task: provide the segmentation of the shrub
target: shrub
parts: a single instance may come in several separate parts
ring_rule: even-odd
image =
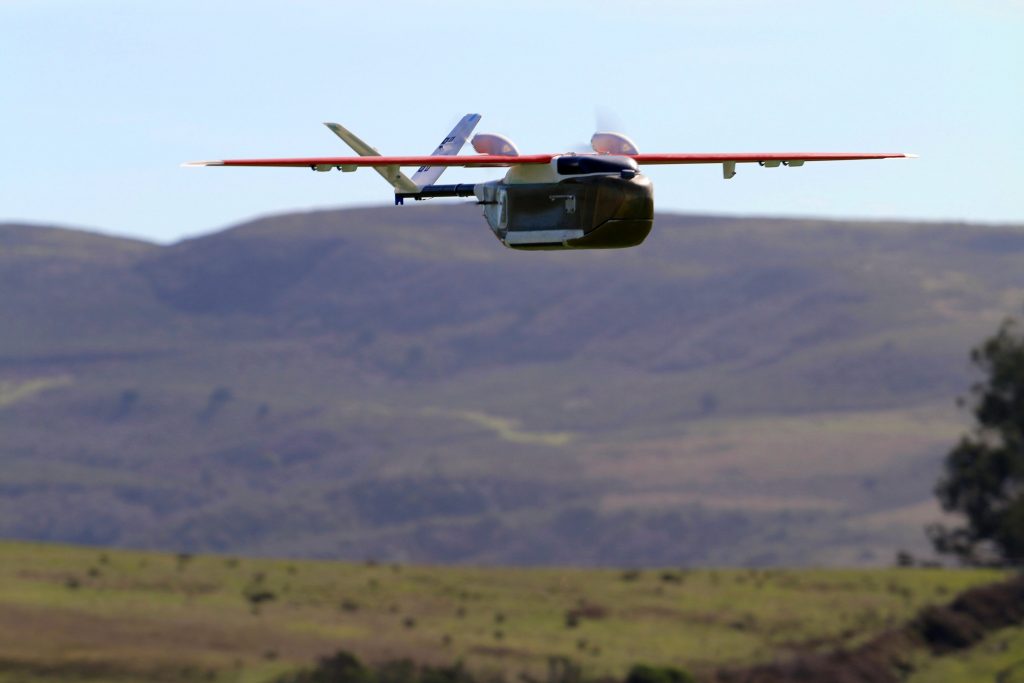
[[[250,587],[243,590],[243,595],[249,603],[253,614],[258,614],[262,604],[276,599],[276,594],[271,591],[264,588]]]
[[[333,655],[321,659],[313,669],[286,676],[278,679],[278,683],[371,683],[373,677],[355,656],[345,651],[338,651]]]
[[[625,683],[695,683],[695,679],[690,673],[678,668],[667,666],[634,665],[629,671]]]
[[[583,683],[583,675],[581,666],[570,659],[566,657],[558,656],[554,656],[548,658],[548,674],[547,683]]]
[[[200,422],[207,422],[213,419],[219,411],[231,401],[234,397],[233,391],[226,387],[220,386],[211,391],[207,399],[207,403],[197,417]]]
[[[413,662],[408,659],[403,659],[383,663],[373,670],[369,671],[369,680],[373,683],[416,683],[417,677],[417,669]]]
[[[175,556],[176,564],[178,571],[183,571],[189,563],[193,558],[193,554],[185,552],[180,552]]]
[[[421,668],[419,672],[418,683],[475,683],[476,679],[465,669],[461,663],[457,663],[452,666],[428,667]],[[386,683],[382,679],[379,683]]]
[[[581,602],[577,607],[566,612],[565,621],[567,628],[574,628],[584,619],[596,620],[605,618],[609,611],[603,606],[591,603]]]

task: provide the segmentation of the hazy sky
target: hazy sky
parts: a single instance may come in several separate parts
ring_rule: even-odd
[[[257,215],[304,208],[390,203],[391,189],[372,171],[318,174],[302,169],[180,169],[185,160],[256,156],[345,155],[348,150],[320,122],[339,120],[386,153],[429,153],[464,112],[481,113],[479,130],[508,134],[524,153],[563,151],[587,142],[598,117],[618,121],[643,151],[911,151],[919,160],[817,164],[798,169],[745,167],[728,183],[715,166],[650,167],[658,209],[690,212],[943,219],[1024,223],[1024,3],[1017,1],[828,2],[712,0],[685,2],[334,2],[307,0],[280,2],[0,0],[0,219],[65,224],[166,241],[226,226]],[[499,174],[486,170],[448,170],[442,182],[486,180]]]

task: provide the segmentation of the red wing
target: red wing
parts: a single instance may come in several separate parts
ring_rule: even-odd
[[[534,154],[517,156],[481,155],[449,156],[377,156],[256,159],[239,159],[212,161],[188,162],[185,166],[285,167],[381,167],[392,166],[405,167],[428,166],[499,167],[531,164],[545,164],[550,162],[557,154]],[[797,162],[859,160],[893,158],[908,158],[916,155],[901,153],[840,153],[773,152],[767,153],[662,153],[629,155],[640,165],[770,162]]]
[[[916,155],[901,153],[821,153],[791,152],[779,153],[687,153],[683,154],[661,153],[632,155],[633,159],[640,165],[721,163],[730,162],[740,163],[755,162],[791,162],[862,160],[892,158],[910,158]]]
[[[314,168],[318,166],[331,167],[379,167],[394,166],[405,167],[428,166],[500,167],[524,164],[548,164],[555,155],[551,154],[537,154],[518,156],[478,155],[456,156],[379,156],[333,157],[263,159],[242,159],[211,161],[189,162],[183,165],[190,166],[298,167]]]

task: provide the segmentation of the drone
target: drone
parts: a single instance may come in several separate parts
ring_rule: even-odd
[[[807,162],[910,158],[917,155],[900,153],[640,153],[632,140],[620,132],[596,132],[591,139],[591,153],[521,154],[513,142],[500,134],[480,133],[470,140],[475,155],[459,155],[482,116],[467,113],[429,156],[384,156],[339,123],[324,123],[359,156],[230,160],[187,162],[184,166],[277,167],[308,168],[318,172],[352,172],[362,167],[374,168],[394,189],[395,205],[402,205],[406,199],[423,200],[440,197],[475,197],[492,232],[506,247],[524,250],[596,249],[635,247],[643,242],[652,230],[654,219],[653,183],[640,172],[640,165],[691,164],[721,164],[724,180],[735,176],[737,165],[757,163],[764,168],[801,167]],[[444,170],[450,166],[479,168],[508,167],[503,179],[471,184],[436,184]],[[402,172],[402,167],[419,167],[411,177]]]

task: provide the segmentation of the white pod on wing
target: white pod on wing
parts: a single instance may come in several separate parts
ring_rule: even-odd
[[[519,156],[519,152],[515,145],[507,138],[498,134],[482,133],[474,136],[471,142],[472,146],[477,153],[490,155],[511,156]]]
[[[591,139],[591,145],[595,152],[602,154],[610,154],[629,155],[640,154],[632,140],[620,133],[612,132],[596,132]]]

